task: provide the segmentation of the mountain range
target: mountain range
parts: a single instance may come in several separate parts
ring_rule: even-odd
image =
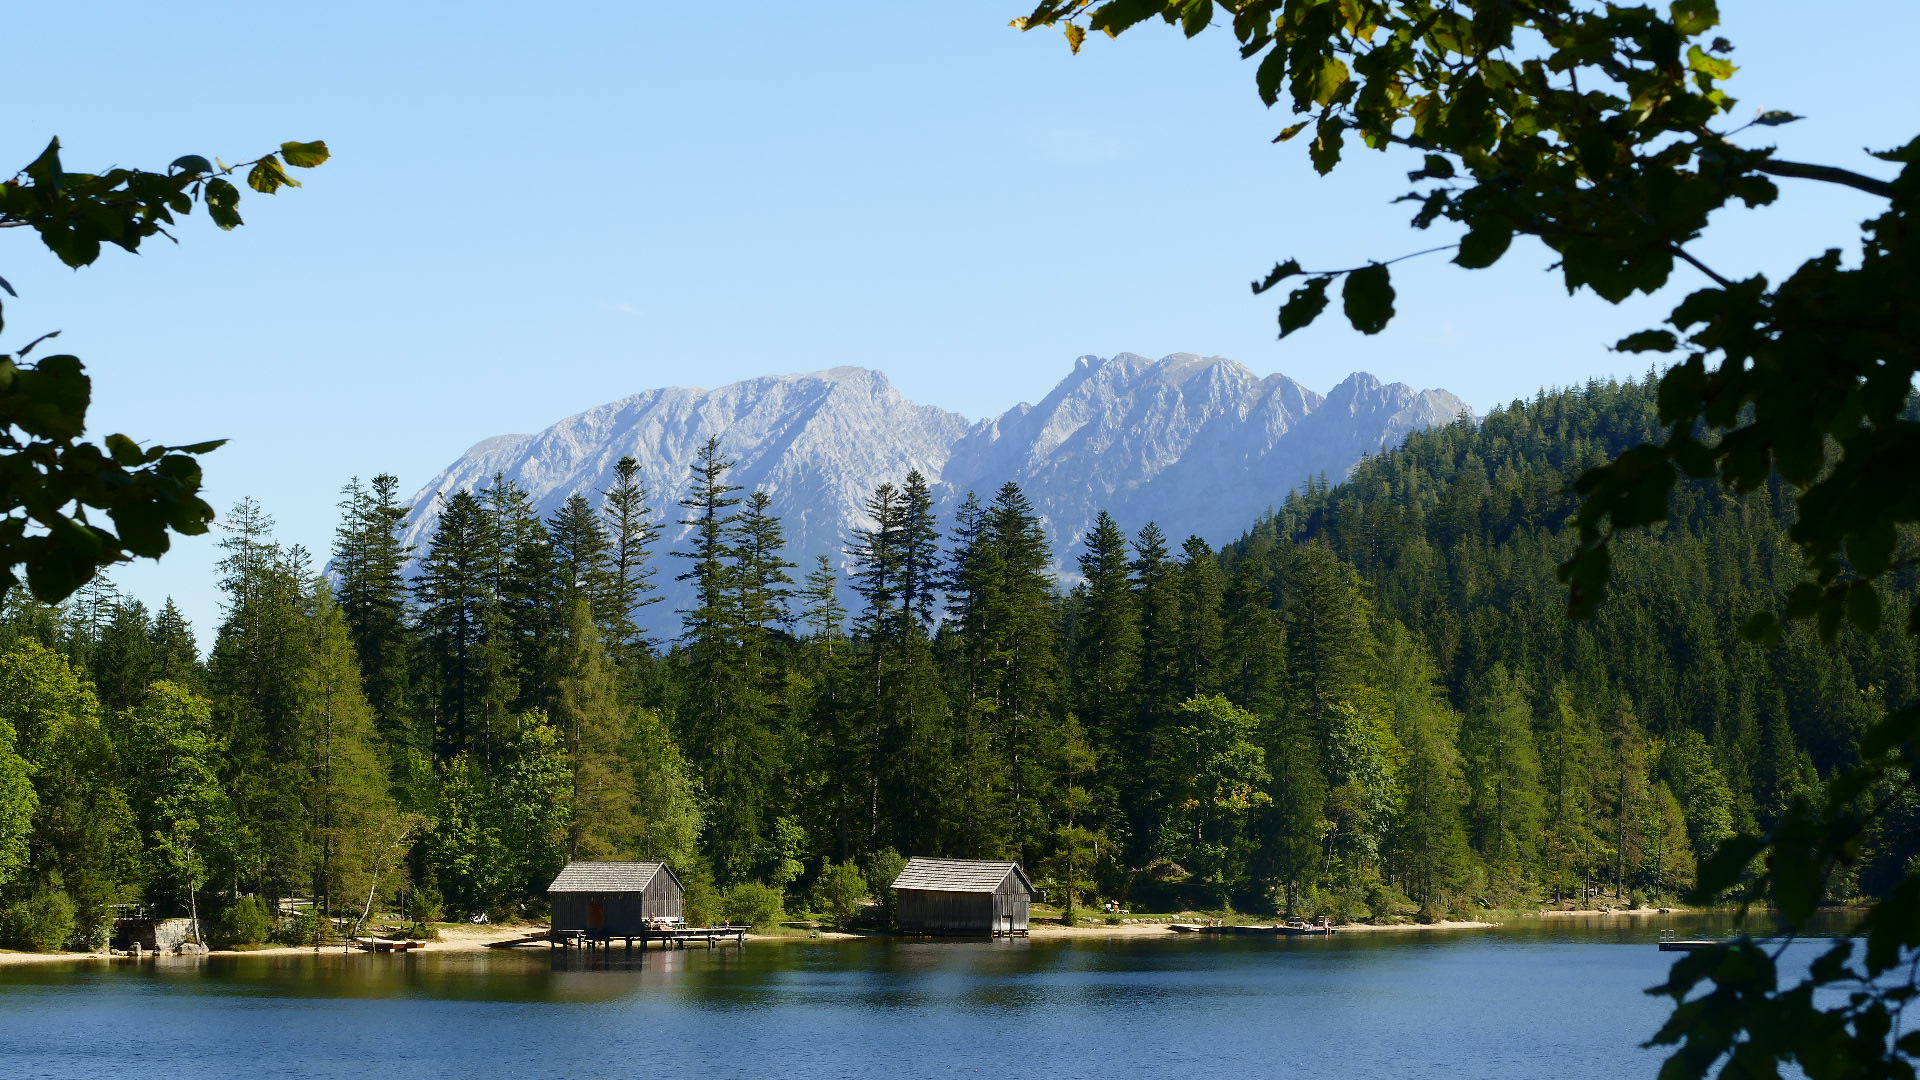
[[[505,477],[524,489],[544,514],[578,491],[597,504],[621,457],[632,455],[666,529],[657,553],[665,599],[650,631],[671,636],[674,609],[688,606],[664,554],[680,545],[677,505],[697,451],[713,435],[731,461],[730,483],[766,490],[785,527],[789,558],[805,570],[820,553],[840,561],[850,531],[864,523],[860,507],[875,488],[917,469],[929,479],[943,519],[971,490],[985,501],[1008,479],[1018,483],[1032,502],[1062,567],[1073,566],[1073,547],[1103,508],[1130,532],[1157,520],[1175,545],[1191,533],[1218,545],[1240,535],[1295,488],[1317,476],[1339,481],[1366,455],[1397,444],[1407,433],[1472,415],[1463,402],[1446,390],[1418,390],[1356,372],[1323,396],[1280,374],[1260,377],[1233,360],[1180,353],[1156,360],[1124,352],[1111,358],[1080,356],[1071,372],[1039,404],[1019,404],[996,418],[972,421],[954,412],[909,401],[878,371],[855,367],[749,379],[710,390],[681,387],[648,390],[571,416],[538,433],[494,436],[477,443],[418,492],[404,538],[424,553],[439,517],[440,496]]]

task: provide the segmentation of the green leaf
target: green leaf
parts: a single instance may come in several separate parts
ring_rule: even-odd
[[[1856,582],[1847,590],[1846,615],[1849,622],[1863,634],[1870,634],[1877,630],[1880,624],[1882,612],[1880,595],[1870,582]]]
[[[1343,290],[1343,304],[1346,315],[1355,329],[1369,335],[1381,332],[1394,315],[1393,303],[1395,296],[1390,280],[1389,268],[1383,264],[1375,263],[1347,274]]]
[[[1690,37],[1703,33],[1719,24],[1719,14],[1713,0],[1674,0],[1670,7],[1674,28],[1682,36]]]
[[[1304,120],[1285,127],[1272,141],[1276,143],[1284,142],[1292,139],[1308,126],[1310,122]]]
[[[214,178],[207,181],[203,196],[210,217],[221,229],[231,229],[243,223],[237,209],[239,193],[232,183],[222,178]]]
[[[1726,79],[1731,77],[1736,70],[1735,66],[1729,61],[1710,55],[1697,44],[1689,47],[1687,58],[1689,70],[1716,79]]]
[[[134,441],[123,434],[115,433],[107,436],[104,441],[108,451],[115,463],[125,467],[135,467],[144,463],[145,455]]]
[[[1279,312],[1280,338],[1284,338],[1293,332],[1310,324],[1324,311],[1328,302],[1326,293],[1331,277],[1322,276],[1310,279],[1300,287],[1293,290]]]
[[[1463,236],[1453,262],[1463,268],[1476,269],[1490,266],[1502,257],[1510,245],[1513,234],[1511,230],[1495,224],[1482,224],[1472,229]]]
[[[1764,126],[1779,126],[1797,121],[1805,117],[1781,110],[1773,110],[1762,113],[1753,123]]]
[[[1771,612],[1762,611],[1750,616],[1742,625],[1740,633],[1744,640],[1765,646],[1777,645],[1781,639],[1781,633],[1777,617]]]
[[[1670,352],[1677,348],[1677,340],[1672,332],[1661,330],[1645,330],[1630,335],[1619,340],[1613,347],[1614,351],[1625,352]]]
[[[1343,140],[1343,127],[1340,121],[1328,115],[1320,120],[1316,129],[1316,137],[1310,147],[1310,159],[1316,171],[1322,175],[1329,173],[1339,161]]]
[[[267,155],[258,161],[248,174],[247,180],[250,187],[263,194],[272,194],[282,186],[300,186],[299,181],[293,179],[287,175],[278,159],[272,155]]]
[[[1211,20],[1214,5],[1213,0],[1188,0],[1181,15],[1182,28],[1185,35],[1190,38],[1196,36],[1208,26]]]
[[[1089,19],[1089,27],[1115,37],[1136,24],[1158,13],[1161,9],[1160,0],[1111,0],[1093,11]]]
[[[1276,264],[1272,271],[1261,281],[1252,283],[1252,290],[1255,295],[1259,295],[1269,290],[1283,280],[1303,273],[1302,269],[1296,260],[1290,259],[1284,263]]]
[[[208,159],[200,155],[183,155],[172,162],[169,166],[169,171],[196,175],[209,173],[213,171],[213,165]]]
[[[1338,58],[1329,56],[1322,64],[1315,79],[1312,92],[1314,101],[1323,106],[1331,103],[1350,79],[1350,72],[1346,64]]]

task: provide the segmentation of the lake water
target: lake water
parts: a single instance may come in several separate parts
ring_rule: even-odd
[[[1663,1055],[1638,1048],[1666,1016],[1663,1002],[1645,995],[1676,957],[1653,948],[1660,928],[1710,929],[1697,920],[1531,920],[1492,931],[1343,935],[1330,940],[1151,938],[976,942],[886,940],[788,943],[586,957],[540,951],[211,958],[108,964],[0,967],[0,1078],[478,1078],[719,1077],[1201,1077],[1586,1078],[1652,1077]]]

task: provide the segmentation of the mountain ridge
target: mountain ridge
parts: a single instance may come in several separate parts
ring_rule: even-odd
[[[1258,375],[1231,359],[1178,352],[1158,360],[1120,352],[1112,357],[1084,356],[1038,404],[1018,403],[997,416],[977,420],[907,399],[881,371],[853,366],[747,379],[714,388],[666,387],[642,391],[572,415],[537,433],[493,436],[477,442],[420,490],[402,537],[423,555],[438,519],[439,497],[504,476],[522,487],[544,516],[577,491],[597,504],[619,458],[632,455],[664,531],[655,556],[663,560],[684,534],[677,507],[694,456],[709,436],[718,436],[734,484],[766,490],[786,528],[789,559],[805,568],[821,553],[841,564],[846,535],[865,522],[860,508],[875,487],[917,469],[929,479],[943,522],[970,490],[986,499],[1009,479],[1026,491],[1061,565],[1072,566],[1071,547],[1105,508],[1130,531],[1157,519],[1179,538],[1192,532],[1217,545],[1239,536],[1290,491],[1318,475],[1341,478],[1362,458],[1416,431],[1472,413],[1446,390],[1418,390],[1356,372],[1323,396],[1282,374]],[[671,603],[653,606],[662,621],[686,604],[669,572],[655,577]]]

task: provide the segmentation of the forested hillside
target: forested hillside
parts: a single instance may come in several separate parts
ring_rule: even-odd
[[[1652,386],[1605,384],[1553,395],[1415,437],[1336,487],[1315,484],[1220,554],[1173,522],[1120,524],[1104,516],[1079,550],[1060,554],[1079,582],[1064,593],[1031,506],[1014,483],[966,501],[952,523],[936,523],[926,480],[912,473],[870,494],[844,583],[831,561],[791,567],[766,493],[739,490],[711,441],[682,489],[653,499],[628,466],[606,492],[581,492],[544,520],[506,479],[449,497],[411,582],[394,479],[346,486],[330,581],[249,500],[224,520],[226,617],[203,663],[181,618],[95,586],[59,610],[14,603],[0,639],[0,945],[95,944],[113,904],[138,901],[204,916],[215,939],[257,939],[283,896],[311,897],[340,918],[396,903],[422,918],[540,909],[544,884],[566,858],[667,858],[690,884],[693,917],[765,917],[772,905],[836,907],[911,854],[1022,858],[1055,901],[1234,907],[1358,918],[1433,916],[1556,900],[1669,897],[1691,884],[1693,855],[1848,765],[1861,723],[1914,693],[1913,652],[1896,632],[1824,646],[1799,624],[1771,649],[1741,642],[1737,626],[1797,580],[1782,489],[1734,499],[1708,483],[1682,489],[1666,529],[1620,542],[1613,595],[1595,623],[1568,624],[1556,576],[1574,475],[1654,433]],[[1843,890],[1873,891],[1915,854],[1914,808],[1898,808]],[[695,598],[672,642],[651,641],[638,629],[664,575],[683,577]],[[656,542],[666,520],[690,526],[671,552]]]

